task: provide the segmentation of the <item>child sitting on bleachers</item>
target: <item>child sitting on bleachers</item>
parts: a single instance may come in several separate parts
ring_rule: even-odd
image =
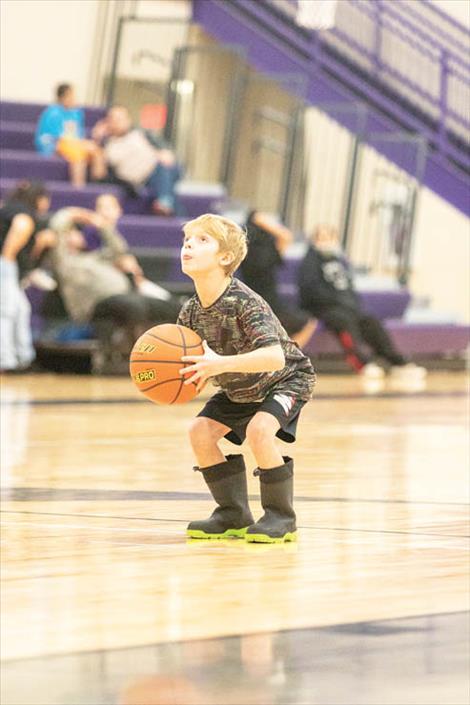
[[[94,141],[86,139],[83,110],[76,106],[74,90],[73,86],[64,83],[59,85],[56,91],[57,103],[48,107],[41,113],[36,130],[35,139],[36,150],[47,157],[57,153],[69,163],[70,182],[77,187],[81,187],[86,184],[87,167],[90,163],[91,174],[92,180],[100,180],[106,175],[106,169],[102,150]]]
[[[384,371],[362,347],[364,343],[371,349],[374,355],[384,359],[391,367],[393,375],[423,377],[427,374],[425,369],[408,362],[405,358],[395,347],[392,340],[379,319],[362,311],[359,296],[355,290],[349,264],[340,249],[337,229],[329,225],[318,225],[314,231],[307,251],[299,269],[299,289],[301,306],[324,323],[325,327],[335,334],[345,353],[348,364],[357,372],[366,377],[373,378],[380,378],[384,376]]]

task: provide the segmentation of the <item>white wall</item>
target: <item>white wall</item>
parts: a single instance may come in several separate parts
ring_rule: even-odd
[[[180,17],[183,19],[190,19],[191,15],[191,4],[186,0],[137,0],[136,14],[140,17],[162,17],[164,16],[173,18]]]
[[[429,297],[431,301],[431,306],[434,310],[454,314],[463,322],[470,322],[470,220],[459,211],[424,187],[420,195],[416,223],[415,242],[412,254],[412,274],[410,283],[414,295]]]
[[[454,19],[462,23],[468,28],[470,28],[470,4],[468,0],[430,0],[436,5]]]
[[[186,18],[190,17],[190,3],[186,0],[0,0],[0,99],[30,102],[50,102],[53,97],[54,87],[61,82],[69,82],[75,85],[79,102],[94,102],[101,94],[101,81],[110,68],[114,38],[110,34],[114,34],[117,23],[117,16],[135,12],[142,17],[168,16]],[[134,25],[128,34],[137,34],[135,46],[156,46],[155,32],[160,30],[157,26]],[[170,39],[171,28],[164,35],[167,44]],[[149,67],[154,72],[154,64]],[[103,55],[103,42],[106,50]]]
[[[54,88],[59,82],[71,82],[76,86],[78,100],[84,100],[86,94],[94,36],[94,31],[99,0],[0,0],[0,95],[1,99],[23,100],[29,102],[50,102]]]

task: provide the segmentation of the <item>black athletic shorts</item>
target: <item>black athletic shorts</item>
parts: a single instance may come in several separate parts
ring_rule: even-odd
[[[261,411],[272,414],[280,423],[280,428],[276,435],[282,440],[289,443],[295,442],[296,436],[296,430],[300,412],[306,402],[290,394],[277,392],[273,389],[262,402],[240,403],[231,401],[223,391],[217,393],[211,397],[197,416],[210,418],[229,427],[231,430],[224,438],[239,446],[244,442],[246,435],[246,429],[250,421],[257,412]]]

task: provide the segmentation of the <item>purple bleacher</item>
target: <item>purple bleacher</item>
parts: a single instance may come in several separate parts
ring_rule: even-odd
[[[17,179],[21,179],[28,178],[41,180],[64,181],[68,179],[68,170],[66,162],[58,156],[46,157],[30,151],[3,149],[1,154],[0,167],[0,178]]]
[[[122,187],[109,184],[99,184],[89,183],[82,188],[77,188],[66,182],[45,180],[51,194],[51,209],[55,210],[69,206],[74,206],[86,208],[93,208],[97,196],[103,193],[112,193],[119,199],[126,214],[149,216],[150,208],[150,198],[130,198]],[[191,197],[181,193],[178,199],[180,212],[186,217],[196,217],[208,209],[200,210],[195,207],[196,201]],[[0,181],[0,198],[4,198],[6,194],[13,190],[17,183],[17,179],[11,178],[3,178],[3,172]],[[201,209],[207,204],[207,199],[200,198],[198,202]],[[212,204],[214,211],[216,204]],[[23,179],[29,174],[25,173]],[[159,219],[154,215],[155,220]]]
[[[54,210],[69,206],[75,206],[87,208],[93,208],[97,196],[103,193],[112,193],[126,204],[122,188],[104,184],[89,184],[83,188],[77,188],[68,183],[50,181],[47,185],[51,193],[51,209]],[[17,183],[16,179],[8,179],[2,178],[0,181],[0,197],[4,198],[6,194],[14,189]]]
[[[185,276],[181,271],[179,257],[179,249],[181,241],[182,226],[186,220],[180,218],[170,219],[162,219],[125,216],[120,221],[120,229],[132,248],[168,248],[163,252],[155,251],[155,256],[165,260],[167,281],[178,283],[186,280]],[[399,318],[404,314],[410,302],[411,297],[407,289],[398,290],[372,290],[358,291],[365,312],[373,314],[380,319]],[[288,258],[286,267],[281,267],[279,271],[281,293],[291,304],[296,304],[298,296],[296,284],[296,276],[300,259]],[[174,247],[174,251],[167,250]]]
[[[215,197],[205,194],[185,194],[184,192],[177,195],[177,201],[179,205],[178,210],[184,218],[195,218],[204,213],[215,213],[219,212],[219,204],[220,198],[219,196]]]
[[[406,310],[410,302],[410,293],[405,289],[392,289],[390,290],[374,290],[359,292],[360,294],[365,311],[372,313],[381,319],[392,318],[400,318]],[[279,280],[281,285],[282,293],[289,299],[295,301],[298,295],[297,292],[298,270],[301,259],[298,257],[289,257],[284,260],[283,266],[279,268]]]
[[[124,215],[119,222],[119,229],[130,245],[132,247],[144,247],[148,248],[157,247],[173,247],[177,248],[181,245],[182,231],[182,227],[185,221],[183,218],[157,218],[153,216],[140,216]]]
[[[418,355],[423,356],[436,357],[462,355],[470,343],[470,326],[450,323],[410,323],[400,320],[392,319],[385,322],[385,326],[396,346],[406,356],[412,357]],[[306,347],[305,351],[314,358],[321,355],[336,355],[342,353],[342,349],[335,336],[325,329],[321,322]]]
[[[3,121],[18,121],[26,123],[36,123],[41,113],[48,105],[43,104],[15,102],[11,101],[2,101],[0,104],[0,119]],[[105,109],[101,107],[84,107],[85,119],[85,123],[87,127],[93,126],[97,121],[103,117],[105,113]]]
[[[400,318],[405,312],[411,300],[411,295],[407,289],[399,290],[383,290],[385,291],[376,290],[358,291],[364,312],[372,314],[382,320],[393,318]]]
[[[2,120],[0,123],[0,144],[2,149],[15,150],[29,150],[34,151],[34,124],[9,121]]]
[[[457,352],[464,352],[470,343],[470,326],[466,325],[449,323],[415,323],[398,320],[388,320],[386,326],[396,346],[406,354],[412,356],[417,354],[432,355],[451,355]]]
[[[268,75],[296,76],[302,99],[326,112],[334,120],[353,132],[358,132],[357,112],[353,111],[338,111],[338,104],[353,103],[366,107],[363,139],[415,179],[422,167],[424,184],[467,215],[469,211],[468,186],[469,150],[461,144],[464,127],[466,141],[470,124],[464,107],[469,71],[468,58],[454,57],[453,46],[439,45],[436,41],[416,39],[422,29],[419,22],[403,16],[395,22],[398,2],[358,2],[354,0],[342,0],[338,5],[356,13],[356,19],[327,31],[309,32],[291,20],[281,8],[286,3],[246,0],[192,0],[193,20],[218,41],[246,52],[246,60],[251,66]],[[392,136],[398,130],[421,135],[430,146],[420,167],[412,156],[414,152]],[[384,43],[396,41],[395,33],[399,39],[400,51],[384,51]],[[408,70],[413,55],[421,69],[418,73]],[[424,89],[423,80],[427,75],[433,94]],[[375,140],[372,135],[390,134],[392,139]],[[389,56],[397,57],[392,66],[388,63]],[[402,41],[402,30],[406,24],[406,39]],[[410,3],[406,3],[405,15],[410,14]],[[468,45],[468,31],[464,30],[465,41]]]
[[[88,184],[79,190],[68,185],[68,165],[58,157],[45,157],[37,153],[34,148],[34,138],[35,126],[40,113],[46,106],[33,103],[7,102],[0,102],[0,144],[2,148],[2,155],[0,175],[0,193],[3,197],[14,188],[16,180],[29,178],[45,180],[52,194],[52,210],[71,205],[92,208],[96,197],[99,193],[108,192],[116,194],[121,201],[125,213],[134,216],[149,215],[151,211],[152,198],[146,189],[142,190],[138,198],[130,198],[124,189],[109,185]],[[199,184],[180,182],[177,191],[177,214],[185,218],[194,218],[206,212],[217,212],[220,200],[225,196],[225,191],[220,184]],[[85,108],[87,127],[93,124],[104,115],[104,108]],[[147,237],[148,227],[143,224],[144,236],[136,236],[138,242]],[[133,232],[135,236],[137,226],[134,221]]]

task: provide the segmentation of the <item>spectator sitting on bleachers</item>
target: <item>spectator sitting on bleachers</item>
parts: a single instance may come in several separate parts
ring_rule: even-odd
[[[175,210],[175,184],[181,177],[181,170],[174,154],[161,137],[154,132],[133,126],[128,110],[121,106],[114,106],[109,110],[105,119],[99,121],[92,130],[92,137],[99,144],[103,144],[105,158],[111,177],[118,182],[126,184],[137,193],[140,188],[146,187],[152,196],[152,211],[158,215],[172,215]]]
[[[144,330],[152,325],[175,322],[180,308],[180,303],[169,292],[146,279],[135,257],[129,252],[127,243],[117,230],[116,225],[121,213],[120,204],[113,195],[104,194],[98,197],[95,211],[78,208],[68,208],[58,211],[51,220],[50,227],[56,234],[56,242],[50,257],[53,272],[59,283],[59,289],[66,311],[75,323],[91,323],[96,331],[99,347],[92,361],[94,373],[119,372],[125,368],[129,352],[135,340]],[[86,244],[83,233],[76,226],[80,224],[93,226],[97,229],[102,243],[98,250],[84,251]]]
[[[37,239],[45,225],[44,218],[48,211],[50,200],[48,192],[41,182],[32,183],[26,181],[20,183],[8,197],[0,210],[0,261],[1,283],[0,310],[0,370],[4,372],[23,371],[29,367],[35,358],[31,328],[31,307],[20,283],[33,267],[33,252]]]
[[[49,106],[40,115],[35,134],[35,146],[40,153],[46,156],[57,154],[64,158],[69,164],[70,182],[77,187],[81,187],[86,183],[87,165],[90,164],[91,178],[95,180],[101,180],[107,173],[101,148],[92,140],[86,140],[84,116],[84,111],[76,106],[74,88],[69,84],[60,84],[56,91],[57,103]]]
[[[277,222],[268,214],[253,210],[248,216],[246,224],[248,239],[248,249],[247,254],[240,267],[243,279],[246,284],[265,299],[281,322],[289,335],[301,348],[305,346],[313,334],[316,327],[316,322],[308,312],[286,302],[279,291],[278,278],[278,269],[283,265],[283,255],[293,239],[292,232],[285,226]]]
[[[299,269],[299,289],[301,306],[324,323],[325,327],[335,334],[345,353],[347,361],[355,371],[369,378],[379,378],[384,376],[384,372],[363,349],[363,343],[367,344],[375,355],[385,360],[394,375],[423,378],[427,370],[408,362],[405,358],[395,347],[392,340],[380,321],[374,316],[362,311],[359,297],[354,287],[350,268],[345,256],[340,249],[338,232],[335,227],[328,225],[318,225],[314,231],[307,251]]]

